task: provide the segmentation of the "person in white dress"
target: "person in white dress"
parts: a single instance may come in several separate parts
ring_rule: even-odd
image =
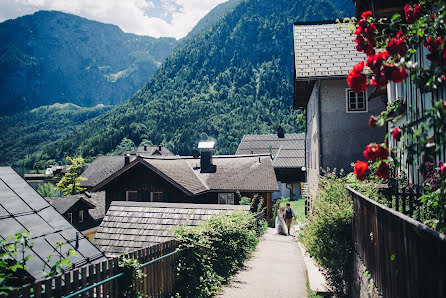
[[[277,233],[283,235],[288,235],[287,228],[285,221],[285,211],[284,207],[280,207],[277,213],[276,220],[275,224]]]

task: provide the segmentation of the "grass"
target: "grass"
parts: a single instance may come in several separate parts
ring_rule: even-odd
[[[286,203],[290,203],[291,207],[295,212],[297,221],[300,222],[305,218],[305,199],[299,199],[301,200],[293,201],[288,201],[284,200],[281,202],[281,206],[286,207]]]

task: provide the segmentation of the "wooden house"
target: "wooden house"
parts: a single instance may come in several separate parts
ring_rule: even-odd
[[[272,216],[272,193],[279,190],[271,159],[270,154],[246,155],[213,156],[209,150],[202,150],[200,158],[177,156],[139,157],[132,161],[128,160],[126,165],[92,188],[92,191],[106,191],[106,211],[113,201],[165,202],[174,203],[222,204],[239,204],[238,192],[243,196],[252,197],[256,195],[263,197],[267,204],[267,214]]]

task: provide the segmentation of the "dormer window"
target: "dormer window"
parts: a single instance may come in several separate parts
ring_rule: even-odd
[[[367,103],[367,99],[366,92],[364,91],[357,93],[348,88],[346,90],[346,112],[348,113],[363,112],[367,112],[368,110]]]
[[[129,201],[137,201],[138,195],[138,191],[126,191],[126,200]]]
[[[70,213],[67,213],[66,216],[67,220],[72,224],[73,224],[73,215],[70,211]]]

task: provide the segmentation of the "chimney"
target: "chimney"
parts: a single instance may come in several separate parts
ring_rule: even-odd
[[[147,151],[147,145],[144,145],[144,151]]]
[[[200,172],[203,173],[215,173],[216,171],[216,167],[212,162],[212,158],[215,142],[211,141],[207,142],[199,142],[198,147],[200,151],[200,168],[201,168]]]
[[[277,127],[277,134],[278,138],[284,138],[284,128],[283,130],[282,126],[279,125],[278,129]]]
[[[158,151],[161,151],[162,150],[162,146],[160,144],[158,147]]]
[[[130,162],[130,157],[127,153],[125,156],[125,165],[128,165]]]

